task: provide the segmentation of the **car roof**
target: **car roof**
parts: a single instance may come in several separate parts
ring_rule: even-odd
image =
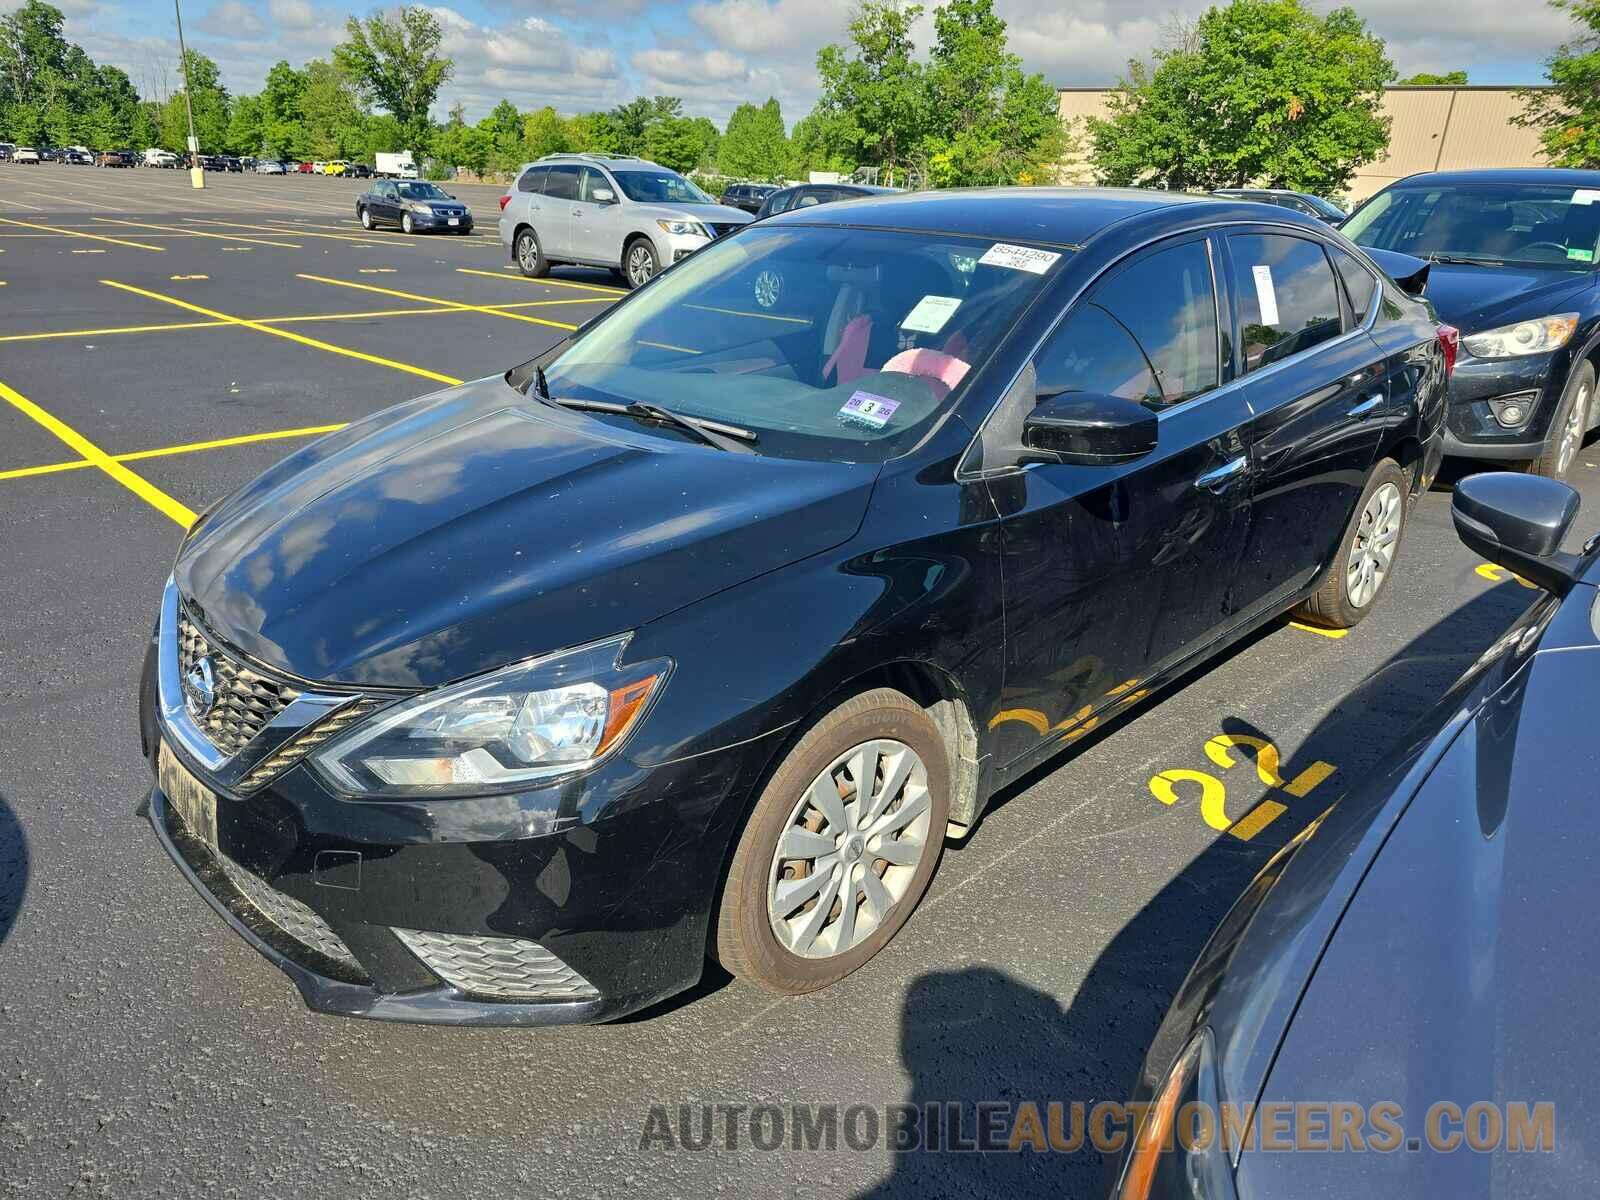
[[[964,189],[871,195],[845,205],[820,205],[768,217],[768,221],[795,224],[828,224],[963,234],[980,237],[1009,238],[1073,246],[1080,245],[1105,228],[1125,218],[1185,205],[1214,205],[1220,213],[1237,211],[1240,203],[1184,193],[1142,189],[1017,187]]]
[[[1411,175],[1398,180],[1394,186],[1411,186],[1423,184],[1462,185],[1477,183],[1501,183],[1585,186],[1593,187],[1600,183],[1600,170],[1568,168],[1530,168],[1495,168],[1426,172]]]

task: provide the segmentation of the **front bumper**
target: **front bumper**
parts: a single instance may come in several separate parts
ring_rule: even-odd
[[[420,230],[468,233],[473,229],[473,221],[470,214],[465,214],[455,218],[459,223],[454,225],[450,224],[451,217],[441,215],[412,212],[411,215],[414,227]]]
[[[226,787],[172,735],[163,712],[157,642],[151,642],[141,687],[141,734],[152,768],[162,747],[216,794],[215,842],[196,835],[156,779],[144,809],[159,840],[182,874],[235,931],[292,980],[311,1009],[338,1015],[423,1023],[525,1026],[600,1021],[628,1014],[693,985],[703,971],[713,901],[730,838],[771,752],[773,738],[645,769],[619,756],[590,775],[533,793],[426,803],[347,801],[329,793],[303,762],[247,795]],[[429,953],[429,940],[473,947],[521,947],[542,958],[533,968],[540,981],[561,977],[536,997],[485,994],[463,985],[449,954]]]
[[[1493,460],[1526,460],[1539,456],[1566,382],[1566,370],[1548,354],[1493,360],[1475,358],[1463,351],[1450,381],[1444,452],[1449,456]],[[1504,427],[1496,419],[1489,401],[1523,394],[1531,397],[1528,418],[1513,428]]]

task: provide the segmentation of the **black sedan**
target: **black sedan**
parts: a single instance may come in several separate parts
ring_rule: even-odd
[[[1600,170],[1520,169],[1429,173],[1405,178],[1371,198],[1351,216],[1342,231],[1366,248],[1403,252],[1432,262],[1425,290],[1442,318],[1461,329],[1463,350],[1451,387],[1446,453],[1460,457],[1515,462],[1536,473],[1562,479],[1569,473],[1586,434],[1600,424],[1600,406],[1594,403],[1600,346]]]
[[[766,198],[778,190],[777,185],[757,183],[735,183],[727,186],[719,199],[722,204],[755,214],[759,211]]]
[[[783,212],[824,204],[876,195],[892,194],[900,190],[894,188],[844,183],[831,184],[806,184],[770,192],[755,210],[757,220]]]
[[[474,225],[469,207],[429,181],[379,180],[356,199],[356,214],[364,228],[369,229],[384,225],[398,226],[407,234],[431,232],[469,233]]]
[[[537,1024],[616,1017],[695,983],[710,951],[731,971],[783,994],[823,988],[871,959],[904,925],[936,870],[945,837],[974,827],[990,796],[1197,663],[1288,611],[1341,628],[1371,612],[1396,567],[1410,502],[1437,470],[1452,335],[1325,224],[1234,202],[1153,192],[1022,189],[884,197],[786,214],[710,244],[529,363],[374,415],[304,449],[201,516],[179,552],[143,673],[142,737],[156,776],[148,814],[190,882],[323,1010],[399,1020]]]
[[[1600,941],[1565,921],[1594,907],[1600,814],[1591,798],[1600,747],[1576,716],[1600,708],[1600,558],[1595,537],[1578,556],[1559,550],[1578,509],[1578,494],[1559,481],[1490,472],[1458,483],[1452,506],[1457,531],[1470,548],[1548,591],[1488,650],[1369,783],[1331,808],[1267,865],[1209,942],[1160,1028],[1136,1089],[1137,1100],[1154,1102],[1117,1189],[1118,1200],[1241,1200],[1298,1195],[1350,1200],[1372,1197],[1499,1196],[1555,1200],[1591,1191],[1600,1144],[1591,1117],[1595,1095],[1590,996],[1600,972]],[[1172,1137],[1174,1120],[1192,1100],[1210,1112],[1256,1113],[1231,1137]]]

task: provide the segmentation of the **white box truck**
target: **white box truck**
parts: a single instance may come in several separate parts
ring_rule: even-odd
[[[404,151],[396,153],[378,152],[375,157],[375,176],[382,178],[417,179],[418,173],[410,151]]]

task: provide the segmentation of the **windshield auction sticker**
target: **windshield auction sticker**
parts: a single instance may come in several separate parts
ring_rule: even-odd
[[[925,295],[907,315],[901,323],[901,328],[915,332],[938,333],[963,302],[960,298],[935,295]]]
[[[1262,325],[1277,326],[1280,319],[1276,298],[1274,283],[1269,265],[1259,264],[1251,267]]]
[[[1600,189],[1576,189],[1569,202],[1574,205],[1587,205],[1600,202]]]
[[[900,405],[898,401],[858,390],[842,406],[838,414],[842,419],[858,421],[879,430],[884,427]]]
[[[1061,254],[1013,244],[996,243],[978,260],[981,265],[998,266],[1042,275],[1060,258]]]

